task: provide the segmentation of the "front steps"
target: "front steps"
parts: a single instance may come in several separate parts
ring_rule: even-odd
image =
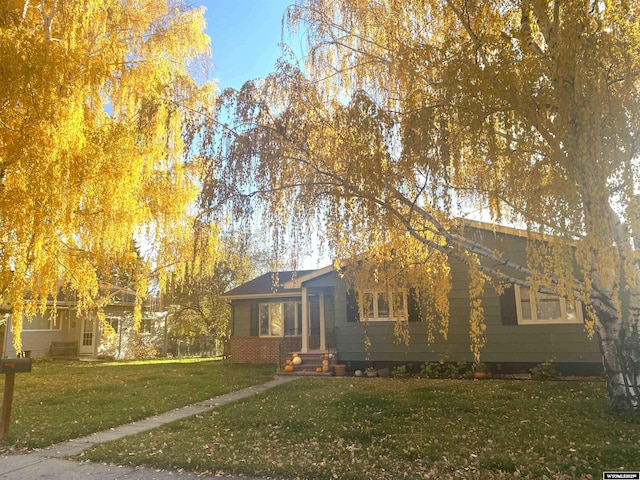
[[[298,365],[294,365],[294,372],[282,372],[280,373],[288,375],[311,376],[327,376],[331,375],[332,368],[335,363],[335,356],[329,356],[328,351],[314,351],[305,353],[299,352],[294,352],[302,359],[302,363]],[[329,360],[329,372],[317,372],[316,368],[322,368],[322,360]],[[293,353],[286,358],[293,359]],[[284,369],[284,364],[280,367]]]

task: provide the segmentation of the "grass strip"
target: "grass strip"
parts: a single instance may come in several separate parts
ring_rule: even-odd
[[[150,361],[122,362],[34,361],[32,372],[16,375],[9,436],[3,444],[3,449],[18,450],[42,447],[110,428],[266,381],[273,377],[274,366],[230,365],[218,360],[194,358]],[[4,389],[4,378],[0,375],[0,388]]]

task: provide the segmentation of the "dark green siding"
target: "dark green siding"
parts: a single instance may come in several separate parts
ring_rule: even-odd
[[[232,309],[233,316],[232,323],[233,336],[238,337],[242,337],[251,336],[251,313],[254,302],[237,300],[233,304],[233,311]]]
[[[348,297],[345,280],[332,272],[313,279],[305,284],[312,297],[312,310],[317,318],[317,296],[320,291],[325,292],[325,312],[327,339],[333,347],[333,337],[339,360],[346,363],[381,362],[410,363],[419,364],[428,361],[472,361],[468,322],[470,313],[468,293],[469,278],[466,266],[459,261],[451,264],[452,278],[449,328],[446,340],[438,333],[432,346],[427,343],[428,324],[421,322],[409,322],[410,342],[408,346],[398,342],[394,334],[394,322],[380,322],[360,323],[355,317],[353,297]],[[552,359],[557,363],[600,364],[600,355],[597,340],[588,338],[582,325],[570,324],[540,325],[518,325],[513,291],[506,290],[503,297],[499,296],[491,285],[487,284],[483,300],[487,330],[487,342],[482,352],[482,361],[494,364],[533,364]],[[526,239],[517,236],[483,230],[466,232],[476,241],[490,248],[504,252],[505,256],[516,263],[526,262]],[[257,305],[263,301],[284,301],[284,298],[233,300],[233,336],[257,335]],[[365,331],[371,347],[365,350]],[[315,327],[315,317],[312,321],[312,331]]]
[[[301,297],[271,297],[273,298],[238,300],[233,300],[232,319],[232,333],[233,337],[259,336],[259,305],[263,303],[276,302],[301,302]],[[335,336],[334,329],[336,321],[335,296],[332,289],[323,289],[325,292],[325,327],[327,336]],[[319,293],[318,289],[315,292],[310,290],[310,312],[311,318],[310,335],[319,335],[320,314]]]
[[[336,322],[338,356],[341,362],[395,362],[399,363],[437,361],[472,361],[468,323],[470,312],[468,292],[468,275],[466,266],[459,261],[451,264],[452,274],[452,290],[450,296],[450,316],[447,340],[437,333],[435,342],[429,346],[427,342],[427,323],[409,323],[410,340],[409,347],[398,343],[394,335],[392,322],[371,322],[366,325],[362,323]],[[539,363],[552,359],[557,363],[600,363],[599,348],[596,339],[589,339],[582,325],[572,324],[532,325],[517,325],[514,308],[514,300],[500,297],[492,286],[487,284],[483,301],[487,331],[487,342],[482,352],[482,360],[489,363]],[[477,241],[492,248],[498,248],[514,261],[521,262],[526,261],[525,239],[487,231],[475,231],[472,236]],[[346,296],[337,289],[336,298],[336,310],[340,307],[346,312]],[[365,349],[365,330],[370,342],[370,349]],[[336,318],[347,318],[344,314]]]

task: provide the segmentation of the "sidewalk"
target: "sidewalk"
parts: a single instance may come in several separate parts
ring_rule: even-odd
[[[64,459],[79,454],[83,451],[101,443],[115,440],[149,430],[165,424],[211,410],[218,406],[246,398],[265,391],[276,386],[296,380],[296,377],[286,377],[278,376],[272,381],[223,395],[195,404],[167,412],[142,420],[80,438],[61,443],[44,449],[21,455],[14,455],[0,458],[0,480],[29,480],[38,479],[69,480],[84,479],[89,477],[93,480],[158,480],[181,479],[218,479],[245,480],[247,477],[217,476],[199,476],[191,473],[160,471],[149,469],[111,466],[91,463],[83,463]]]

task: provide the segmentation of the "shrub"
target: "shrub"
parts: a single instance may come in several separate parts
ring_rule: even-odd
[[[548,360],[544,362],[531,369],[531,378],[534,380],[557,380],[561,378],[562,374],[558,371],[553,363],[553,360]]]
[[[406,365],[400,365],[395,367],[394,367],[391,373],[391,375],[395,378],[401,378],[406,377],[408,373]]]
[[[474,363],[472,366],[473,371],[476,372],[488,372],[488,367],[485,363],[481,362],[477,362],[479,363]]]
[[[134,332],[129,339],[131,351],[134,359],[144,359],[153,358],[158,356],[158,352],[154,344],[154,340],[151,336],[135,332]]]
[[[440,361],[442,362],[427,362],[422,365],[420,369],[420,374],[428,378],[460,378],[466,375],[469,370],[469,366],[467,362],[462,361],[455,363],[447,363]]]

